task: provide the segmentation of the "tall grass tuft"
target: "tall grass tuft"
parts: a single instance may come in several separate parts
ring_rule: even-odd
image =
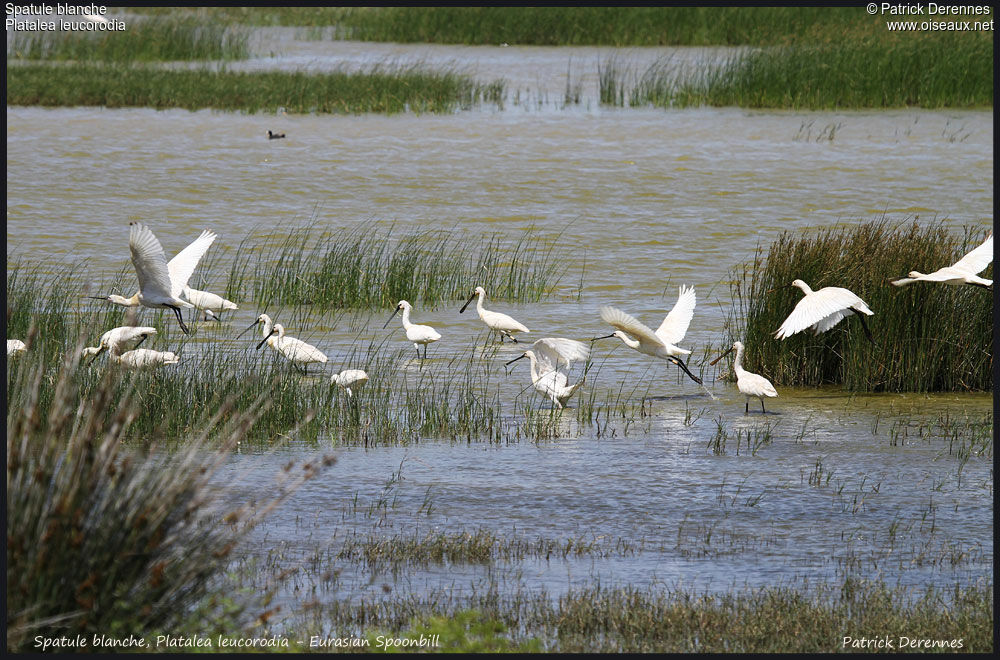
[[[372,225],[323,233],[313,225],[285,232],[277,242],[252,235],[242,241],[233,260],[227,294],[234,300],[252,299],[262,308],[272,304],[306,304],[342,308],[383,308],[395,306],[401,299],[427,306],[467,298],[476,285],[484,286],[491,299],[534,302],[552,293],[568,266],[555,249],[557,242],[528,229],[514,240],[506,240],[497,234],[479,237],[478,249],[469,249],[470,237],[450,231],[431,230],[399,235],[392,228],[383,231]]]
[[[206,22],[183,16],[169,15],[129,21],[126,30],[89,32],[67,31],[13,32],[6,48],[8,58],[30,60],[56,60],[101,61],[124,63],[131,62],[214,60],[238,60],[249,58],[249,31],[240,27],[211,22]]]
[[[889,283],[913,270],[930,272],[953,263],[984,240],[981,228],[968,228],[963,238],[950,235],[942,225],[892,224],[884,217],[873,221],[818,230],[811,235],[799,236],[784,231],[765,254],[758,248],[754,258],[734,268],[730,286],[733,304],[725,325],[724,349],[741,339],[747,347],[745,369],[765,375],[777,385],[802,385],[839,384],[853,391],[988,391],[992,389],[993,302],[991,293],[978,287],[920,283],[898,288]],[[803,295],[789,284],[799,278],[815,290],[832,285],[852,290],[868,304],[875,316],[865,317],[879,346],[873,346],[865,337],[855,317],[848,317],[830,331],[816,335],[807,330],[779,342],[773,335]],[[983,275],[991,279],[992,264]]]
[[[170,69],[147,65],[68,63],[62,66],[27,64],[8,67],[8,105],[135,107],[205,109],[254,112],[275,111],[281,106],[291,113],[448,113],[470,108],[480,103],[500,103],[506,85],[501,81],[481,84],[458,72],[427,70],[418,65],[376,66],[367,71],[318,73],[273,71],[259,72],[238,72],[206,68],[194,69]]]
[[[652,72],[632,95],[632,105],[684,106],[701,105],[765,108],[797,108],[820,109],[874,107],[991,107],[993,102],[993,42],[973,33],[945,33],[905,39],[878,37],[824,43],[774,47],[737,53],[721,64],[709,65],[682,75],[668,67]]]
[[[209,595],[226,568],[232,548],[262,517],[333,460],[327,458],[289,472],[264,504],[225,506],[215,500],[210,483],[216,471],[261,412],[263,399],[242,414],[226,403],[174,454],[131,450],[123,443],[133,422],[143,413],[139,391],[133,388],[122,398],[114,396],[118,374],[106,369],[97,387],[85,395],[80,392],[78,350],[66,355],[53,384],[49,382],[43,362],[17,372],[21,399],[7,410],[7,647],[9,651],[37,650],[35,635],[74,638],[78,635],[143,636],[159,631],[181,631],[202,623],[192,621],[195,606],[212,611]],[[220,425],[222,441],[214,452],[206,446],[210,428]],[[39,405],[42,388],[54,389],[53,401],[44,409]]]

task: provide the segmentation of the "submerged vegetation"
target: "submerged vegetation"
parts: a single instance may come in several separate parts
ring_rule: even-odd
[[[929,272],[953,263],[984,240],[980,230],[970,228],[960,240],[940,226],[894,225],[884,218],[847,227],[824,228],[807,237],[785,232],[764,252],[759,248],[753,259],[735,268],[730,287],[733,303],[725,329],[724,348],[739,340],[747,346],[746,370],[764,375],[777,385],[810,386],[834,383],[856,391],[991,391],[992,387],[993,294],[979,287],[920,284],[897,288],[889,283],[913,270]],[[773,335],[803,294],[789,284],[799,278],[815,290],[828,286],[845,287],[861,297],[876,314],[867,320],[878,345],[869,343],[854,317],[847,317],[833,329],[816,335],[807,330],[779,342]],[[991,280],[992,264],[982,275]]]
[[[449,113],[481,103],[498,103],[503,99],[503,81],[481,84],[462,74],[428,70],[416,65],[393,67],[374,66],[369,71],[317,73],[272,71],[268,72],[240,72],[207,69],[168,69],[151,66],[75,64],[58,65],[28,64],[8,67],[7,76],[7,100],[10,105],[136,107],[202,109],[255,112],[274,111],[282,107],[292,113]]]

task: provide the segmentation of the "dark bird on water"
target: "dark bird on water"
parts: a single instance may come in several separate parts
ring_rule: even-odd
[[[268,130],[267,133],[268,139],[273,139],[286,138],[285,133],[274,133],[270,130]]]

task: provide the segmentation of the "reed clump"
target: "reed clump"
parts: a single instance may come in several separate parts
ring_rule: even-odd
[[[317,73],[272,71],[242,72],[206,68],[192,69],[171,69],[148,65],[73,63],[58,66],[28,63],[9,67],[7,77],[8,105],[134,107],[204,109],[253,112],[274,111],[282,107],[291,113],[449,113],[483,103],[498,103],[504,98],[504,82],[478,83],[468,76],[452,71],[432,71],[417,65],[375,66],[366,71]]]
[[[496,234],[479,237],[478,248],[470,247],[470,237],[460,232],[436,230],[400,234],[392,228],[382,230],[371,224],[325,233],[315,225],[289,230],[276,240],[252,235],[242,241],[233,260],[228,291],[233,300],[252,299],[262,308],[272,304],[305,304],[339,308],[389,308],[404,299],[422,306],[437,306],[444,302],[466,300],[475,285],[484,286],[491,299],[533,303],[552,293],[568,266],[556,249],[558,237],[548,238],[528,229],[512,241]]]
[[[745,369],[764,375],[777,385],[813,386],[834,383],[855,391],[992,391],[992,295],[980,287],[919,283],[899,288],[889,283],[913,270],[928,272],[952,264],[985,239],[981,228],[968,228],[963,237],[953,236],[942,225],[894,224],[884,217],[873,221],[822,229],[803,237],[784,231],[765,253],[759,247],[753,259],[733,268],[730,289],[733,303],[725,325],[724,349],[738,339],[748,347]],[[773,335],[803,295],[789,284],[799,278],[815,290],[830,285],[849,289],[863,299],[875,314],[866,318],[878,345],[869,343],[854,317],[846,318],[829,331],[816,335],[807,330],[780,341]],[[992,264],[982,275],[992,279]]]
[[[22,395],[17,405],[7,407],[7,651],[39,651],[35,637],[145,636],[162,630],[179,631],[201,626],[201,616],[222,617],[250,628],[253,617],[241,615],[253,602],[214,592],[237,542],[271,510],[333,460],[324,459],[289,472],[263,503],[225,506],[214,497],[211,480],[241,437],[255,422],[264,400],[242,413],[226,404],[204,420],[200,430],[177,453],[149,453],[128,448],[124,443],[132,424],[141,414],[141,404],[134,388],[121,398],[114,396],[116,374],[105,370],[97,387],[84,395],[80,390],[77,350],[65,357],[52,385],[48,380],[44,363],[37,363],[16,373]],[[222,439],[215,452],[206,446],[209,430],[219,424]],[[45,409],[40,404],[42,387],[53,387],[52,401]],[[216,606],[224,601],[231,606],[226,614]]]
[[[202,21],[182,15],[171,14],[129,21],[126,31],[67,31],[13,32],[6,48],[8,58],[27,60],[74,60],[79,62],[98,61],[123,63],[169,61],[221,60],[226,61],[247,59],[249,55],[249,30],[232,25]]]

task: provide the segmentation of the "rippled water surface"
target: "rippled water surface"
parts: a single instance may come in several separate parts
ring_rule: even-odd
[[[252,231],[275,233],[311,222],[330,230],[370,223],[400,231],[440,228],[513,237],[531,226],[558,238],[567,272],[554,296],[536,304],[495,303],[543,336],[592,337],[606,332],[597,313],[601,304],[617,304],[652,325],[674,304],[678,284],[695,285],[699,303],[684,345],[699,354],[718,341],[728,300],[728,271],[786,229],[796,231],[880,217],[988,227],[993,213],[993,118],[990,112],[936,111],[780,112],[706,108],[675,110],[602,108],[595,100],[597,64],[612,54],[640,68],[662,57],[710,58],[702,51],[431,47],[298,41],[277,31],[275,55],[242,66],[328,69],[391,60],[453,65],[486,81],[504,77],[510,95],[503,108],[485,108],[444,116],[307,116],[93,108],[7,108],[7,256],[42,262],[88,260],[88,285],[97,290],[128,262],[128,221],[147,221],[172,255],[208,227],[219,233],[210,267],[195,275],[196,286],[222,292],[236,246]],[[257,533],[255,552],[279,548],[301,558],[355,535],[405,538],[486,529],[509,538],[592,541],[592,552],[485,565],[433,564],[393,574],[350,561],[328,593],[351,598],[378,598],[386,582],[403,591],[540,588],[556,594],[582,584],[675,584],[711,589],[858,574],[910,585],[969,583],[992,574],[993,453],[962,455],[953,436],[992,435],[990,395],[848,395],[839,391],[782,389],[765,414],[743,415],[744,397],[708,371],[705,390],[662,365],[607,342],[592,387],[650,397],[640,417],[603,428],[567,422],[556,440],[495,445],[424,438],[410,446],[368,449],[291,444],[268,454],[235,455],[224,482],[237,481],[228,496],[252,493],[288,460],[335,452],[338,464],[289,500]],[[293,333],[321,347],[338,366],[357,344],[383,340],[387,309],[347,321],[317,324]],[[430,350],[436,360],[467,353],[481,326],[456,304],[414,311],[416,321],[434,324],[445,337]],[[234,338],[258,313],[250,302],[219,327],[194,335],[192,347],[217,341],[243,351]],[[500,386],[505,399],[549,407],[527,390],[526,364]],[[565,104],[567,80],[583,85],[583,101]],[[267,141],[267,129],[287,132],[286,140]],[[497,359],[515,357],[519,350],[503,346]]]

